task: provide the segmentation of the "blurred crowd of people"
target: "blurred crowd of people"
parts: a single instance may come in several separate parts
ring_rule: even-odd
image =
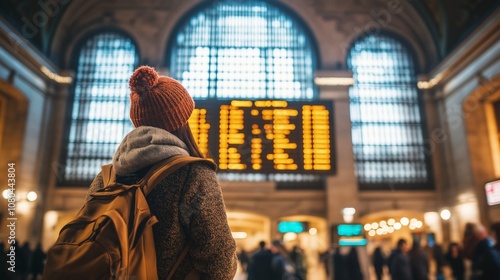
[[[435,264],[434,279],[440,280],[444,280],[445,276],[443,268],[449,266],[453,279],[458,280],[470,279],[471,280],[496,280],[500,279],[500,224],[495,224],[492,228],[492,230],[496,244],[488,235],[487,231],[482,225],[478,224],[468,223],[465,228],[462,246],[455,242],[449,243],[447,252],[444,253],[442,246],[436,244],[426,250],[421,246],[418,239],[414,240],[410,250],[407,240],[401,238],[397,243],[397,248],[393,250],[388,258],[385,257],[380,247],[376,248],[372,257],[372,261],[377,280],[381,280],[384,273],[384,268],[386,265],[392,280],[430,280],[429,255],[433,258]],[[470,272],[466,272],[465,259],[469,259],[471,263]],[[465,275],[469,275],[467,279]]]
[[[40,242],[33,250],[28,242],[25,242],[21,247],[19,242],[16,240],[11,244],[6,244],[0,241],[0,279],[11,280],[27,280],[31,279],[36,280],[41,275],[42,277],[46,255],[47,254],[43,251]],[[9,271],[8,269],[13,267],[8,263],[10,257],[8,255],[11,250],[13,246],[15,255],[15,265],[13,268],[14,271]]]
[[[436,244],[427,250],[420,246],[419,240],[414,240],[411,250],[409,249],[408,242],[404,239],[400,239],[397,244],[397,248],[393,251],[387,260],[379,248],[377,248],[373,256],[373,265],[378,280],[382,279],[384,269],[383,268],[386,264],[392,280],[426,280],[430,279],[429,259],[428,255],[431,255],[435,264],[435,275],[434,279],[441,280],[445,279],[443,267],[449,266],[453,279],[460,280],[468,279],[473,280],[496,280],[500,279],[500,246],[499,244],[500,224],[495,224],[492,228],[496,244],[489,236],[485,227],[479,224],[468,223],[465,227],[462,246],[455,242],[449,243],[447,252],[444,253],[442,246]],[[465,259],[471,260],[470,273],[466,272]],[[465,275],[469,275],[467,279]]]
[[[421,246],[420,239],[415,237],[410,247],[409,241],[405,239],[399,239],[395,248],[386,256],[381,247],[376,247],[371,257],[371,262],[377,280],[387,279],[398,280],[426,280],[433,279],[442,280],[446,279],[463,280],[500,280],[500,223],[494,224],[491,228],[492,236],[488,235],[487,229],[480,224],[468,223],[465,227],[462,244],[454,242],[449,244],[446,253],[440,244],[430,244],[426,247]],[[351,247],[347,253],[341,253],[341,247],[319,255],[323,262],[329,279],[340,280],[356,280],[369,279],[369,277],[363,277],[363,270],[355,247]],[[450,274],[445,278],[445,267],[449,268]],[[430,268],[431,259],[435,269]],[[466,266],[466,259],[471,265]],[[329,265],[332,264],[333,272]]]
[[[295,245],[292,250],[288,251],[281,240],[273,240],[268,249],[266,246],[266,242],[262,241],[259,244],[259,249],[250,256],[243,250],[241,252],[238,257],[242,267],[242,271],[248,273],[248,280],[305,280],[307,272],[307,265],[305,256],[301,248]]]
[[[449,244],[446,253],[438,243],[432,246],[422,247],[418,238],[414,239],[412,245],[405,239],[399,239],[394,250],[386,257],[381,247],[377,247],[371,256],[371,260],[377,280],[388,279],[385,274],[389,273],[391,280],[412,280],[445,279],[444,267],[448,267],[451,272],[451,277],[456,280],[500,280],[500,223],[494,224],[491,228],[492,236],[488,235],[488,230],[480,224],[468,223],[465,227],[462,244],[454,242]],[[305,254],[300,247],[294,246],[292,250],[288,251],[281,240],[273,240],[268,249],[266,242],[260,241],[258,250],[250,254],[242,249],[239,255],[242,271],[248,274],[248,280],[305,280],[307,273],[307,264]],[[14,245],[16,255],[15,268],[15,273],[9,272],[7,254],[10,247],[0,241],[0,279],[26,280],[35,279],[42,275],[46,256],[39,243],[33,251],[26,241],[21,247],[17,241]],[[329,251],[321,254],[320,258],[325,264],[328,279],[341,280],[361,280],[365,279],[356,247],[348,248],[348,254],[342,254],[339,246],[333,251]],[[431,278],[430,260],[436,265]],[[465,264],[466,258],[470,261],[470,269]],[[330,260],[333,265],[333,272],[329,264]]]

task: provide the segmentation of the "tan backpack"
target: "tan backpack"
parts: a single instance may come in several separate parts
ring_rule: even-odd
[[[43,278],[47,280],[111,279],[130,280],[145,280],[158,279],[156,264],[156,254],[152,226],[159,221],[150,212],[146,197],[164,178],[179,168],[192,162],[203,161],[214,167],[214,163],[206,159],[184,156],[173,156],[153,166],[147,174],[137,184],[127,185],[116,182],[116,175],[111,164],[102,167],[102,173],[104,188],[92,194],[90,199],[81,209],[74,220],[70,222],[63,227],[55,244],[48,252]],[[167,279],[171,278],[189,250],[189,242],[185,247],[174,266]]]

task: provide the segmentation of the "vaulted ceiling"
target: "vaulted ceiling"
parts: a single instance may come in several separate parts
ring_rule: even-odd
[[[425,22],[439,49],[440,56],[443,57],[450,52],[482,22],[485,18],[499,7],[500,1],[496,0],[400,0],[410,2],[419,13]],[[78,5],[79,0],[1,0],[0,5],[0,15],[5,19],[44,54],[48,54],[53,36],[63,14],[70,5]],[[302,0],[309,1],[317,7],[318,13],[325,17],[325,13],[331,12],[338,6],[333,4],[339,0]],[[145,3],[167,8],[180,2],[175,0],[144,0],[138,4]],[[119,7],[128,3],[124,0],[106,0],[108,5],[115,5]],[[348,0],[361,4],[365,1],[373,0]],[[356,5],[362,8],[363,5]]]
[[[407,0],[412,3],[426,22],[429,29],[440,47],[441,55],[446,55],[452,50],[464,39],[473,32],[484,19],[499,7],[500,1],[496,0]]]

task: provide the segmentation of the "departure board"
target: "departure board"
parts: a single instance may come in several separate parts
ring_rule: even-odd
[[[227,101],[196,101],[196,107],[189,121],[190,127],[202,153],[213,158],[218,165],[219,172],[268,173],[330,173],[334,172],[333,148],[333,105],[331,101],[325,102],[320,101],[310,102],[275,100],[229,100]]]

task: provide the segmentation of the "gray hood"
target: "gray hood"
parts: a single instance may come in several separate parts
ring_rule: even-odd
[[[187,146],[180,139],[169,132],[160,128],[145,126],[140,126],[127,134],[118,148],[113,158],[112,163],[117,175],[124,176],[131,174],[139,170],[152,165],[173,155],[189,155]]]

